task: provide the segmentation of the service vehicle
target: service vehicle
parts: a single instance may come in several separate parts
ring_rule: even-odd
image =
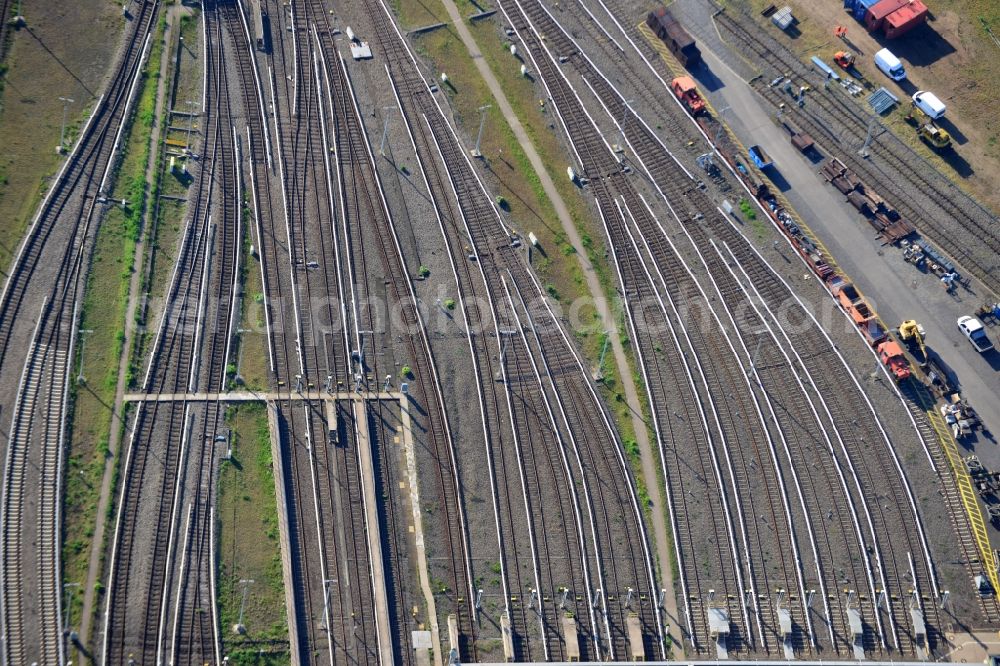
[[[984,353],[993,349],[994,347],[983,325],[976,317],[970,316],[962,316],[957,321],[957,325],[960,331],[968,338],[975,349],[980,353]]]
[[[895,81],[901,81],[906,79],[906,72],[900,60],[887,48],[883,48],[875,54],[874,59],[876,66],[885,74]]]
[[[913,104],[906,118],[909,123],[915,127],[919,137],[932,148],[939,151],[944,151],[951,147],[951,138],[949,133],[938,125],[921,109],[915,104]]]
[[[935,95],[931,92],[927,91],[918,91],[912,95],[914,106],[924,113],[932,120],[937,120],[944,116],[946,111],[946,105]]]
[[[839,51],[834,54],[834,60],[837,65],[846,71],[850,71],[855,65],[856,57],[854,54],[848,51]]]

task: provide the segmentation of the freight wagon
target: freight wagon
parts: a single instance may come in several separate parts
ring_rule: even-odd
[[[647,18],[647,25],[666,45],[671,52],[680,62],[684,66],[689,69],[701,63],[701,54],[693,38],[668,11],[664,6],[650,12]]]

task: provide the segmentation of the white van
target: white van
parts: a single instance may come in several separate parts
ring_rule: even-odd
[[[913,102],[917,107],[933,120],[940,119],[945,113],[946,109],[946,105],[932,93],[927,91],[918,91],[912,95]]]
[[[906,72],[900,60],[890,51],[886,47],[875,54],[874,59],[876,64],[881,71],[895,81],[900,81],[906,79]]]

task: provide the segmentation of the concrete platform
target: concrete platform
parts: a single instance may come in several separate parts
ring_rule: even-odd
[[[382,555],[381,533],[376,506],[374,467],[367,413],[367,405],[365,401],[358,401],[353,404],[355,421],[357,426],[360,469],[365,510],[364,513],[374,594],[374,601],[378,644],[381,662],[387,664],[394,663],[389,619],[390,613],[385,581],[384,561]]]

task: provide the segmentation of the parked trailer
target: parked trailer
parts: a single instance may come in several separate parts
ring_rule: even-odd
[[[690,35],[670,13],[665,7],[659,7],[647,15],[647,24],[666,45],[671,52],[680,62],[683,66],[689,69],[701,63],[701,54],[694,39]]]
[[[767,168],[773,166],[773,162],[771,158],[761,146],[756,144],[749,147],[748,150],[749,157],[756,167],[762,170]]]

